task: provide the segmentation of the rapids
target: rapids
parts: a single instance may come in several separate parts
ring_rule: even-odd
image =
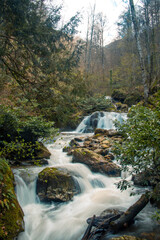
[[[104,210],[108,208],[117,208],[121,210],[125,210],[139,198],[137,195],[130,197],[130,189],[122,192],[116,188],[115,183],[121,179],[119,178],[115,178],[93,173],[85,165],[78,163],[72,163],[72,158],[62,151],[62,150],[77,133],[60,134],[60,135],[56,142],[48,144],[47,147],[51,153],[51,156],[49,160],[49,166],[60,166],[67,169],[75,175],[81,189],[81,193],[73,198],[73,200],[67,203],[55,204],[56,203],[48,204],[44,204],[40,203],[38,198],[36,195],[36,181],[38,173],[45,167],[31,167],[14,169],[14,173],[16,182],[16,191],[19,202],[25,214],[24,221],[25,219],[25,232],[20,233],[17,240],[80,240],[84,233],[87,226],[86,219],[93,216],[94,214],[99,215]],[[149,204],[139,215],[133,226],[130,230],[134,233],[135,229],[137,233],[147,229],[148,230],[152,230],[153,226],[153,222],[151,218],[152,210]],[[91,134],[81,134],[78,136],[87,136]]]

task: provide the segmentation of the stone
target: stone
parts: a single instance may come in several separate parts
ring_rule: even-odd
[[[122,236],[110,238],[110,240],[146,240],[138,237],[126,235],[125,235],[123,236]]]
[[[1,178],[0,185],[0,239],[10,240],[16,238],[20,232],[24,231],[24,219],[23,221],[24,214],[19,204],[15,193],[14,186],[14,176],[9,166],[4,160],[0,159],[0,174]]]
[[[40,147],[36,153],[35,159],[45,159],[43,158],[48,159],[49,159],[51,154],[48,149],[44,146],[44,144],[40,142],[39,145],[40,143]]]
[[[91,171],[108,175],[109,176],[119,177],[121,175],[121,171],[119,166],[118,166],[114,163],[108,161],[107,162],[103,156],[92,151],[84,148],[77,148],[79,149],[75,149],[73,153],[73,162],[79,162],[85,164],[89,167]]]
[[[94,135],[100,134],[101,135],[108,135],[108,130],[99,128],[97,128],[94,133]]]
[[[43,169],[38,175],[36,190],[36,191],[41,202],[53,202],[51,201],[60,202],[66,202],[72,200],[74,195],[79,193],[80,191],[78,184],[70,174],[67,170],[62,169],[58,168],[53,168],[46,167],[48,168]]]

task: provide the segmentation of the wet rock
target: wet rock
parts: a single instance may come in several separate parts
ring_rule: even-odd
[[[109,176],[113,176],[117,177],[121,175],[121,172],[119,166],[118,166],[114,163],[107,161],[106,161],[104,157],[90,150],[83,148],[77,148],[79,149],[75,149],[73,153],[73,162],[79,162],[87,165],[91,170],[91,171],[100,173],[105,174]]]
[[[111,130],[108,130],[108,136],[111,137],[120,136],[120,134],[117,130],[113,129],[109,129]]]
[[[42,144],[44,143],[38,143],[40,144],[40,148],[37,150],[36,154],[35,159],[49,159],[51,154],[47,148]]]
[[[18,202],[14,189],[14,177],[12,172],[9,166],[5,161],[1,159],[0,168],[0,174],[1,178],[0,185],[0,239],[10,240],[16,238],[20,232],[24,231],[24,222],[23,220],[24,214]]]
[[[79,192],[80,190],[77,184],[78,184],[70,174],[66,170],[62,169],[54,168],[48,168],[50,167],[46,168],[38,174],[37,184],[36,191],[41,202],[53,202],[51,201],[60,202],[65,202],[71,200],[72,200],[73,196]]]
[[[94,228],[95,227],[99,227],[101,224],[101,227],[103,223],[104,225],[104,221],[108,221],[108,226],[109,224],[109,220],[112,218],[114,218],[114,220],[118,219],[123,213],[123,212],[117,209],[107,209],[103,211],[100,216],[95,216],[93,223]],[[87,221],[87,222],[89,225],[92,220],[92,218],[88,218]]]

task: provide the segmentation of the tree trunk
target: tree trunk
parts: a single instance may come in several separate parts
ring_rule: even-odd
[[[110,227],[111,225],[111,230],[115,233],[127,226],[130,225],[130,224],[133,220],[136,215],[146,206],[149,201],[149,198],[147,194],[143,194],[139,200],[134,204],[123,214],[122,215],[120,218],[113,222],[111,222]]]
[[[94,28],[95,26],[94,27],[95,23],[95,11],[96,5],[95,3],[93,8],[92,15],[92,21],[91,32],[90,37],[89,48],[88,57],[87,72],[91,71],[90,70],[91,58],[92,53],[92,49],[93,45],[92,47],[93,41]]]
[[[141,196],[139,200],[130,207],[128,208],[126,212],[122,213],[120,213],[120,212],[112,216],[109,216],[107,215],[103,217],[94,217],[90,219],[88,219],[89,221],[89,225],[82,239],[83,240],[90,240],[101,239],[102,235],[104,235],[108,232],[116,233],[123,229],[128,227],[128,226],[134,222],[134,219],[137,214],[146,206],[149,201],[149,197],[147,193]],[[91,230],[92,226],[96,227],[96,229],[91,232]]]
[[[134,27],[136,43],[139,56],[140,65],[142,74],[142,80],[144,88],[144,97],[146,103],[148,99],[149,90],[148,88],[147,77],[145,67],[143,54],[141,45],[140,40],[140,34],[138,25],[137,20],[135,9],[134,5],[133,0],[129,0],[130,4],[131,12],[132,16],[132,20]]]

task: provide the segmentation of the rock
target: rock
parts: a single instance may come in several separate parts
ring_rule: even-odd
[[[111,96],[113,100],[118,101],[123,103],[127,95],[127,93],[120,89],[114,89]]]
[[[94,152],[90,150],[83,148],[77,148],[79,149],[75,149],[73,153],[73,162],[79,162],[87,165],[91,170],[91,171],[100,173],[105,174],[109,176],[113,176],[117,177],[121,175],[121,172],[119,166],[118,166],[114,163],[105,160],[105,158],[101,155],[97,154]]]
[[[146,240],[138,237],[126,235],[123,236],[110,238],[110,240]]]
[[[40,142],[39,145],[40,143],[40,147],[37,151],[36,154],[35,159],[49,159],[51,154],[47,148],[43,145],[44,144]]]
[[[69,144],[70,147],[79,147],[81,145],[75,140],[77,139],[72,139]]]
[[[108,136],[111,137],[120,136],[120,134],[117,130],[113,129],[109,129],[111,130],[108,130]]]
[[[52,168],[47,167],[42,171],[38,174],[37,184],[36,191],[41,202],[53,202],[51,201],[60,202],[65,202],[71,200],[72,200],[73,196],[79,192],[79,189],[77,189],[77,184],[71,175],[65,170],[64,169]]]
[[[128,112],[128,105],[127,104],[123,104],[120,102],[116,102],[118,103],[115,103],[117,110],[123,112]]]
[[[24,214],[18,202],[14,189],[14,177],[12,172],[9,166],[4,160],[0,159],[0,174],[1,178],[0,185],[0,239],[10,240],[16,238],[20,232],[24,231],[24,222],[23,220]]]
[[[116,215],[121,214],[124,212],[119,210],[120,209],[114,209],[110,208],[105,210],[99,215],[102,217],[106,216],[110,217],[110,215],[113,216],[111,215]]]
[[[108,130],[104,129],[97,128],[94,133],[95,135],[100,134],[104,135],[108,135]]]
[[[151,184],[147,173],[141,172],[143,173],[139,173],[137,174],[132,176],[132,180],[134,183],[134,185],[141,186],[151,186]]]
[[[109,154],[105,155],[105,158],[109,160],[114,160],[115,157],[114,156],[112,153],[107,153]]]

